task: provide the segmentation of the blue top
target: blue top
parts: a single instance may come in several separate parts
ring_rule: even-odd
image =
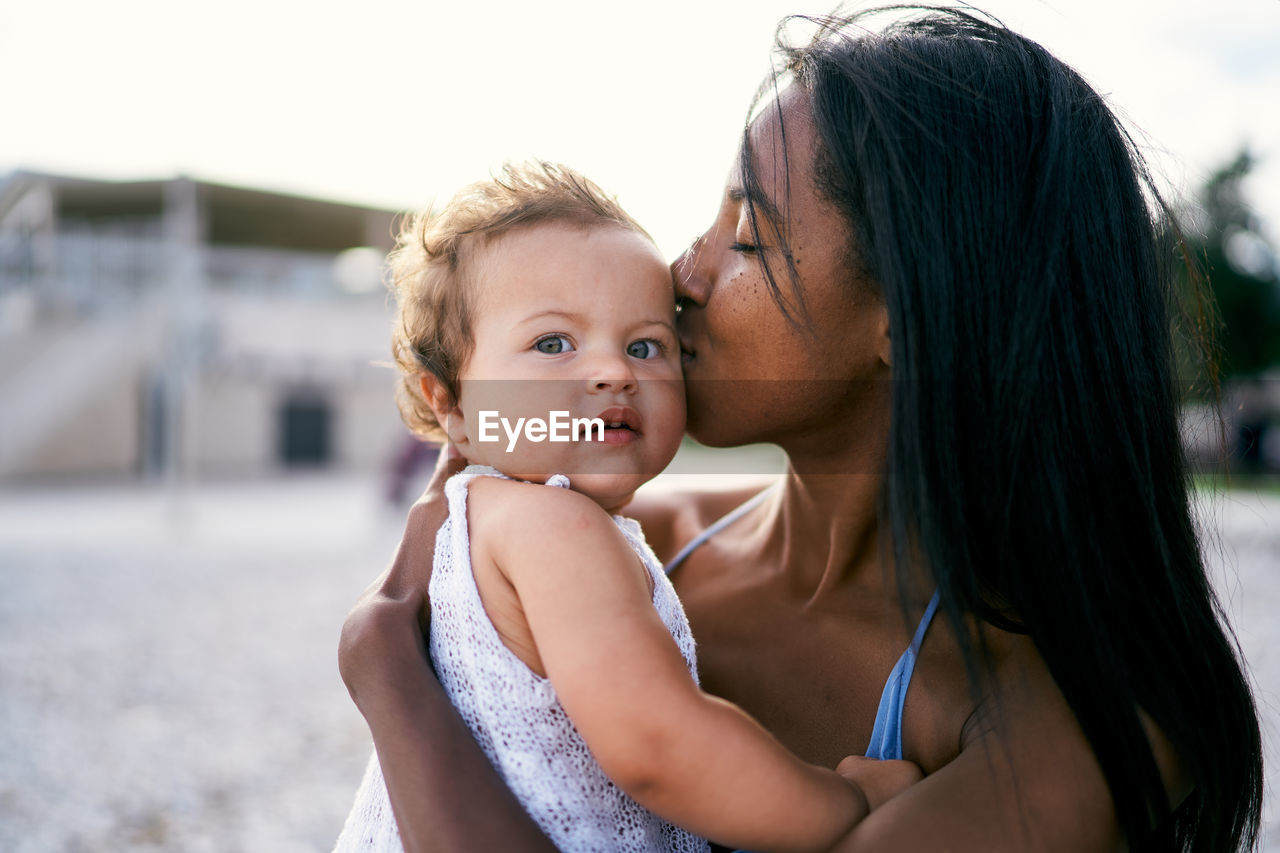
[[[890,674],[883,690],[866,756],[879,759],[902,759],[902,716],[905,699],[920,647],[939,603],[939,592],[935,592],[917,628],[911,643],[898,660]],[[681,549],[665,568],[668,574],[675,570],[691,553],[717,533],[760,505],[772,491],[772,486],[759,493],[708,527]]]
[[[883,690],[866,755],[873,758],[902,760],[902,717],[905,699],[921,644],[938,606],[940,593],[935,591],[917,628],[911,643],[898,660],[890,674]]]

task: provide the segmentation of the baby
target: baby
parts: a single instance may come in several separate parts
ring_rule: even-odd
[[[702,851],[705,836],[725,845],[763,850],[821,850],[832,846],[871,810],[862,788],[833,771],[804,764],[737,707],[699,691],[691,630],[673,589],[636,523],[617,514],[639,486],[662,471],[678,449],[684,425],[684,398],[671,278],[661,256],[644,230],[592,183],[566,167],[541,163],[507,167],[499,177],[464,189],[439,213],[422,215],[404,230],[392,264],[399,309],[393,345],[401,375],[400,404],[405,420],[417,433],[450,441],[471,465],[446,484],[449,517],[438,533],[431,584],[430,653],[443,686],[478,742],[527,811],[559,849],[567,851]],[[336,850],[400,850],[398,834],[375,754]],[[897,762],[877,762],[887,773],[878,789],[903,787],[911,777]]]

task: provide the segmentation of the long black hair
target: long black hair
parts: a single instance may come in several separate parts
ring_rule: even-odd
[[[882,511],[898,569],[923,556],[953,626],[977,619],[1031,636],[1090,743],[1111,791],[1120,826],[1133,850],[1228,851],[1255,845],[1263,790],[1258,718],[1237,645],[1209,584],[1190,512],[1187,470],[1177,426],[1178,392],[1171,351],[1172,252],[1162,250],[1170,216],[1132,140],[1097,92],[1044,48],[995,22],[955,9],[894,7],[816,20],[818,35],[799,47],[779,38],[785,69],[807,93],[819,142],[814,167],[818,188],[847,218],[856,272],[877,283],[889,313],[893,371],[892,426]],[[1194,792],[1172,813],[1139,711],[1146,713],[1167,737],[1194,783]],[[786,228],[765,208],[747,134],[741,166],[754,229],[784,240]],[[975,692],[979,692],[986,649],[957,630]],[[775,297],[788,316],[804,297],[797,287],[786,294],[766,266]],[[888,10],[896,19],[874,33],[867,19]]]

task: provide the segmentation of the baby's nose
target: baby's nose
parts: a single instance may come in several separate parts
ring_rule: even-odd
[[[634,391],[636,386],[636,377],[631,365],[625,355],[598,358],[594,360],[588,379],[589,390],[596,392],[617,391]]]

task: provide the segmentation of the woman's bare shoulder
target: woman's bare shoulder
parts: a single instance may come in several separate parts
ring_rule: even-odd
[[[995,712],[1005,718],[1003,723],[1024,731],[1029,750],[1035,751],[1040,743],[1055,741],[1087,755],[1080,763],[1086,764],[1096,772],[1095,784],[1101,782],[1102,776],[1091,746],[1082,731],[1070,706],[1034,645],[1027,637],[1003,635],[1014,639],[1005,641],[1005,652],[997,658],[995,694],[999,701],[993,704],[1015,709]],[[1192,786],[1189,772],[1166,735],[1145,711],[1138,708],[1139,717],[1171,803],[1179,804],[1190,794]],[[1029,712],[1018,716],[1016,708],[1024,708]],[[1010,722],[1020,717],[1020,722]]]
[[[929,777],[860,831],[866,849],[923,849],[945,840],[955,850],[1042,850],[1109,851],[1123,848],[1111,794],[1093,748],[1034,643],[1028,637],[987,628],[983,633],[991,663],[979,703],[965,702],[959,692],[967,692],[966,678],[952,679],[948,705],[970,708],[966,720],[947,714],[945,730],[959,736],[944,764],[928,767]],[[1186,771],[1160,730],[1143,714],[1143,721],[1172,803],[1180,802],[1190,789]],[[921,660],[931,676],[948,660],[952,671],[959,670],[958,651],[945,632],[931,638],[939,657]],[[928,704],[929,690],[915,696]]]
[[[920,661],[926,670],[915,673],[924,688],[945,662],[952,672],[946,689],[933,696],[928,688],[915,692],[915,723],[922,721],[920,703],[945,699],[949,709],[967,713],[939,712],[943,730],[953,739],[941,763],[926,760],[926,778],[867,819],[839,849],[851,851],[889,849],[950,849],[958,851],[1109,851],[1121,849],[1120,835],[1109,790],[1092,748],[1030,638],[992,630],[985,633],[991,658],[980,700],[975,707],[955,649],[942,631],[929,639],[941,655]],[[918,730],[914,739],[918,750],[922,746]]]
[[[624,510],[625,514],[641,524],[647,540],[660,560],[667,562],[689,541],[707,527],[769,486],[773,481],[765,478],[747,483],[738,483],[720,488],[680,488],[669,482],[653,482],[642,488]]]

